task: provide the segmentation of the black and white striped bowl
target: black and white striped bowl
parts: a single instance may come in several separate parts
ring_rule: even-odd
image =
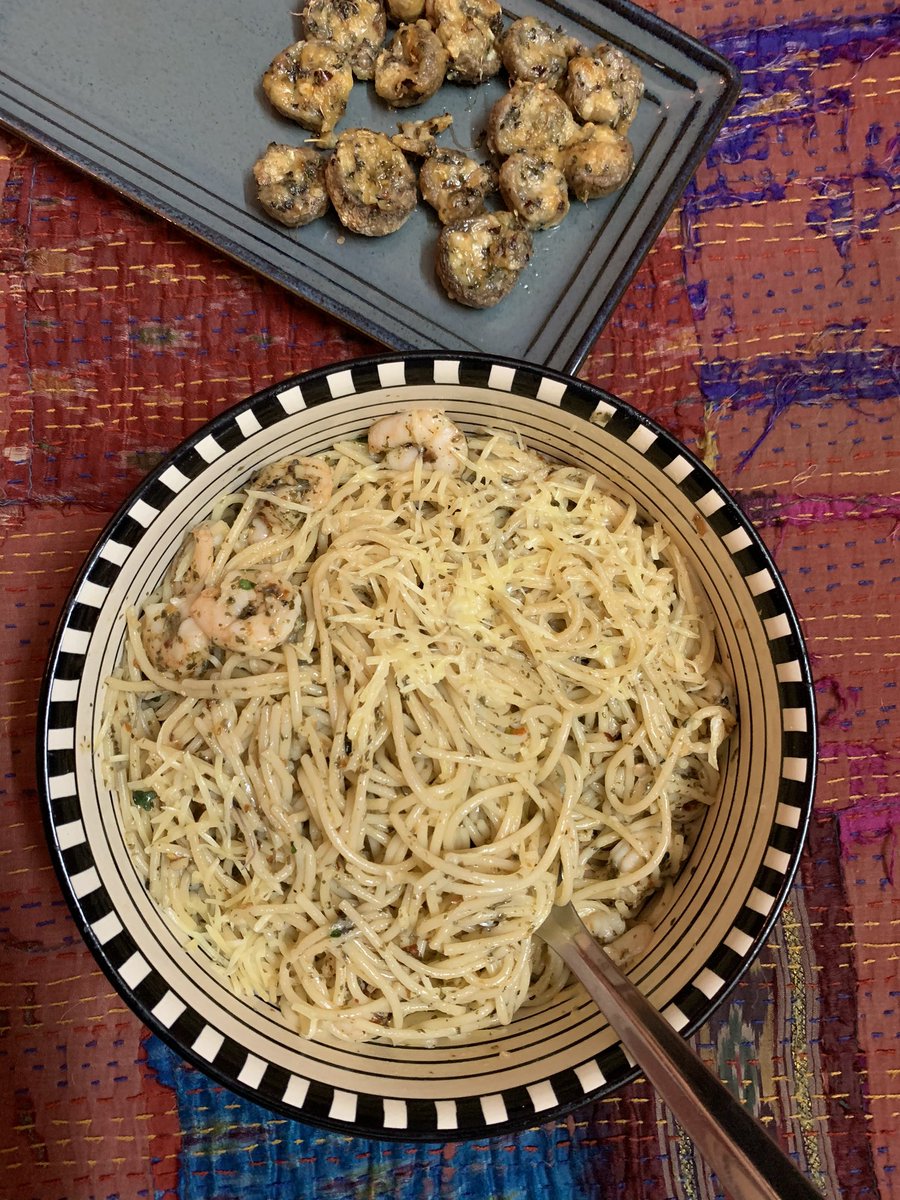
[[[815,728],[811,681],[797,620],[779,576],[759,538],[726,490],[698,460],[653,422],[614,398],[569,377],[500,357],[418,355],[380,357],[318,370],[267,389],[218,417],[176,449],[123,506],[88,557],[68,600],[52,647],[41,701],[39,774],[48,836],[63,888],[83,935],[116,988],[146,1024],[191,1062],[241,1094],[282,1113],[340,1130],[373,1136],[441,1140],[480,1136],[533,1125],[618,1087],[635,1073],[612,1032],[590,1002],[557,1004],[443,1050],[396,1049],[385,1046],[337,1047],[302,1040],[286,1028],[278,1012],[264,1002],[236,998],[205,959],[190,953],[147,895],[126,853],[117,807],[99,779],[92,750],[104,680],[121,656],[125,606],[153,589],[187,529],[206,515],[215,497],[265,463],[292,453],[310,454],[365,431],[374,419],[403,407],[438,402],[466,431],[487,427],[517,430],[537,452],[591,468],[613,490],[631,495],[648,515],[659,517],[689,554],[716,613],[722,652],[731,663],[737,686],[740,729],[723,776],[720,800],[707,814],[688,866],[678,880],[670,910],[631,976],[678,1030],[691,1031],[722,1001],[760,949],[782,905],[798,861],[810,810],[815,764]]]

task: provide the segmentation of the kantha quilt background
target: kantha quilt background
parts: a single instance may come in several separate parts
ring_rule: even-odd
[[[801,616],[816,679],[821,755],[815,814],[799,878],[765,951],[734,995],[692,1039],[703,1058],[750,1106],[825,1194],[852,1200],[897,1200],[900,1151],[898,804],[898,415],[897,277],[900,272],[900,20],[889,4],[790,0],[691,0],[659,11],[730,58],[743,74],[739,103],[580,373],[646,411],[699,451],[731,488],[772,549]],[[80,562],[112,511],[161,455],[223,407],[288,374],[377,349],[347,328],[258,279],[12,136],[0,136],[0,812],[0,1196],[4,1200],[212,1200],[304,1197],[495,1200],[565,1197],[712,1200],[721,1190],[646,1083],[524,1134],[464,1144],[382,1144],[330,1134],[268,1114],[213,1085],[146,1032],[112,991],[78,936],[61,898],[43,841],[34,776],[34,716],[43,661],[57,614]]]

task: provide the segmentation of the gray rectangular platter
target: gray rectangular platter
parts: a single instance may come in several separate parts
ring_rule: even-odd
[[[636,171],[622,192],[585,206],[576,202],[561,227],[535,235],[534,257],[511,295],[493,310],[473,311],[448,300],[435,278],[433,263],[438,226],[431,211],[421,204],[401,230],[387,238],[369,239],[345,232],[333,214],[296,232],[273,224],[255,206],[250,168],[271,140],[301,145],[306,131],[273,113],[262,95],[258,79],[275,54],[301,35],[290,1],[218,0],[215,5],[169,0],[3,0],[0,10],[0,122],[260,273],[375,338],[397,349],[489,350],[572,371],[577,368],[668,216],[738,94],[735,72],[720,56],[626,0],[580,0],[564,5],[551,0],[515,0],[505,18],[536,14],[590,45],[605,39],[622,47],[642,67],[647,91],[630,134],[635,147]],[[425,105],[395,113],[376,98],[372,84],[356,83],[339,129],[359,125],[394,133],[398,122],[450,111],[455,125],[439,141],[479,152],[488,110],[507,85],[504,74],[477,89],[447,84]]]

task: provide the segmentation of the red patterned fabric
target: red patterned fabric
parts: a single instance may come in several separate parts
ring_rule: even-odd
[[[898,831],[898,575],[897,322],[900,27],[888,4],[783,0],[691,0],[663,13],[733,58],[744,76],[739,104],[580,372],[648,412],[702,453],[737,496],[771,548],[798,607],[813,662],[819,704],[821,763],[814,821],[797,885],[764,953],[734,996],[693,1039],[709,1065],[730,1080],[825,1194],[856,1200],[897,1198],[900,1130]],[[0,133],[0,626],[0,1200],[274,1195],[445,1197],[711,1197],[718,1192],[705,1167],[644,1082],[530,1134],[461,1147],[386,1146],[331,1135],[265,1115],[210,1084],[149,1037],[102,976],[67,915],[45,848],[34,779],[34,719],[43,661],[57,614],[82,559],[113,509],[161,455],[223,407],[288,374],[377,350],[373,344],[21,142]]]

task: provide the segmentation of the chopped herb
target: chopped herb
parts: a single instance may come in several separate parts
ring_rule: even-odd
[[[290,844],[290,850],[292,854],[296,854],[297,852],[297,848],[293,840]]]
[[[153,808],[153,803],[157,798],[157,794],[152,790],[144,790],[138,789],[133,792],[132,797],[134,803],[140,808],[145,811],[149,811]]]
[[[335,939],[343,936],[351,931],[353,927],[353,922],[344,916],[334,923],[330,931],[330,937]]]
[[[249,579],[245,578],[241,578],[238,582],[238,586],[243,590],[252,590],[254,586],[253,582]]]

